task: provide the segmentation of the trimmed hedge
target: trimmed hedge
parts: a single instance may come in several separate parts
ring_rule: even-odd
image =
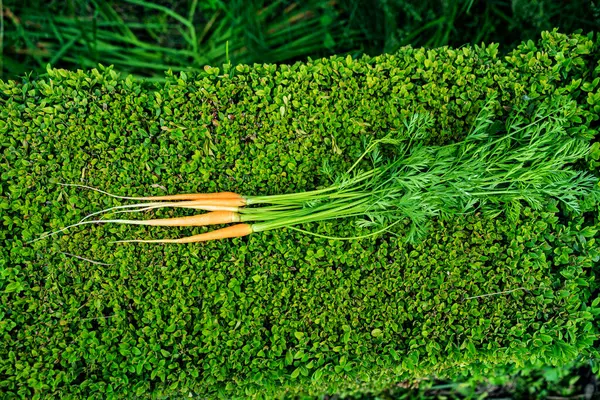
[[[228,241],[186,246],[108,245],[115,238],[184,236],[201,232],[205,228],[163,229],[123,226],[91,226],[31,244],[25,243],[43,232],[65,226],[94,211],[121,203],[94,192],[59,186],[56,182],[83,183],[123,195],[232,190],[245,194],[268,194],[313,189],[328,182],[318,171],[325,160],[337,171],[345,170],[362,150],[362,138],[402,132],[405,119],[415,112],[430,112],[437,121],[428,140],[438,144],[460,139],[490,92],[499,92],[498,115],[515,104],[552,95],[570,96],[580,104],[572,124],[593,134],[600,112],[600,81],[599,46],[593,37],[545,32],[538,43],[524,43],[503,59],[498,59],[496,45],[429,50],[405,48],[397,54],[357,60],[335,57],[301,64],[207,67],[202,75],[170,75],[166,84],[157,86],[118,76],[111,68],[81,72],[48,69],[47,75],[0,83],[0,206],[2,221],[0,245],[0,393],[23,398],[63,396],[98,398],[143,396],[272,397],[377,391],[397,381],[475,371],[482,373],[500,365],[559,365],[596,354],[598,304],[596,275],[598,258],[596,205],[582,217],[568,218],[551,203],[543,213],[524,209],[516,224],[474,216],[438,225],[421,244],[405,245],[402,234],[351,241],[330,241],[282,229]],[[343,236],[355,232],[350,222],[312,223],[310,230]],[[111,264],[103,265],[75,258],[72,254]]]

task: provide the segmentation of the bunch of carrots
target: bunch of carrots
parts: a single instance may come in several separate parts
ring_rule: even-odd
[[[472,213],[478,210],[495,216],[511,208],[519,209],[523,203],[540,210],[549,199],[555,199],[571,211],[579,212],[579,203],[584,197],[592,195],[599,200],[598,179],[593,175],[574,169],[572,165],[590,153],[590,141],[568,134],[569,113],[573,110],[573,104],[560,99],[543,102],[532,115],[526,115],[526,105],[519,107],[503,122],[493,120],[493,97],[481,110],[472,128],[461,142],[441,146],[425,145],[421,139],[433,125],[431,116],[416,114],[405,122],[407,140],[387,137],[365,144],[367,148],[346,172],[335,177],[332,185],[312,191],[266,196],[245,196],[231,192],[207,194],[182,194],[146,197],[131,197],[119,196],[86,186],[71,184],[66,185],[85,187],[124,200],[136,200],[142,202],[109,208],[89,215],[77,223],[52,233],[46,234],[36,240],[85,224],[110,223],[158,226],[201,226],[234,224],[214,231],[177,239],[143,240],[122,240],[118,242],[173,243],[190,243],[245,236],[253,233],[286,227],[295,230],[331,239],[355,239],[387,232],[401,222],[408,223],[407,240],[414,241],[426,234],[429,221],[433,218],[445,218],[455,215]],[[342,218],[356,218],[360,228],[375,228],[367,235],[349,237],[332,237],[299,229],[296,225]],[[143,220],[121,219],[89,219],[99,214],[149,211],[160,207],[174,207],[207,211],[203,214],[173,218]],[[381,145],[388,145],[394,152],[392,157],[383,156]],[[358,169],[370,159],[370,168]],[[325,173],[332,176],[332,170],[325,169]]]

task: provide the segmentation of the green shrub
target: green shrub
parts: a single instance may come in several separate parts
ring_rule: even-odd
[[[83,183],[124,195],[231,190],[249,194],[266,194],[311,189],[327,183],[319,168],[326,160],[336,172],[347,168],[361,150],[361,138],[401,131],[406,117],[415,112],[430,112],[437,122],[428,140],[436,144],[460,139],[490,92],[499,92],[498,114],[520,102],[561,94],[580,103],[572,128],[589,136],[597,124],[600,103],[598,45],[591,36],[568,36],[545,32],[539,42],[523,43],[504,59],[497,58],[497,45],[430,50],[405,48],[397,54],[357,60],[336,57],[287,66],[263,65],[211,68],[198,75],[172,75],[160,86],[120,77],[110,68],[81,72],[48,69],[47,75],[0,83],[0,207],[3,227],[0,238],[0,393],[24,398],[68,396],[98,398],[144,396],[271,397],[298,394],[352,393],[381,390],[394,382],[433,375],[445,376],[472,371],[482,374],[498,365],[560,365],[596,355],[593,345],[599,334],[594,319],[599,312],[595,274],[599,257],[594,204],[583,217],[566,217],[551,203],[543,213],[524,209],[516,224],[474,216],[438,225],[422,243],[412,246],[404,244],[402,234],[347,242],[326,240],[289,231],[272,231],[240,239],[189,246],[109,245],[111,238],[182,236],[202,232],[203,228],[159,231],[142,227],[92,226],[31,244],[25,243],[46,231],[65,226],[96,210],[120,203],[93,192],[58,186],[57,182]],[[316,232],[339,235],[355,233],[352,224],[329,222],[309,226]],[[101,261],[104,265],[74,258],[70,254]]]

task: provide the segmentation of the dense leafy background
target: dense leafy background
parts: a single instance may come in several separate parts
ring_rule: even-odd
[[[231,1],[163,0],[4,0],[4,37],[0,41],[0,74],[4,77],[20,76],[33,70],[44,72],[47,63],[69,69],[96,67],[98,62],[115,66],[116,70],[163,81],[165,69],[199,71],[206,65],[218,66],[229,60],[232,64],[290,62],[336,54],[371,55],[394,52],[404,45],[433,48],[445,45],[457,47],[467,44],[499,43],[501,55],[511,50],[520,42],[531,39],[536,41],[541,31],[557,28],[564,33],[596,31],[600,20],[600,7],[597,2],[582,0],[559,2],[552,0],[495,0],[491,1],[403,0],[370,1],[366,0],[305,1],[283,0],[235,0]]]
[[[0,207],[2,211],[0,297],[0,389],[27,398],[38,395],[83,395],[95,397],[171,394],[233,397],[378,392],[397,382],[468,374],[483,378],[503,367],[505,372],[578,364],[596,356],[597,322],[597,210],[591,204],[585,217],[569,218],[550,203],[543,213],[524,209],[516,224],[474,216],[439,225],[425,241],[415,246],[404,245],[402,234],[341,243],[281,230],[202,246],[110,246],[109,239],[171,236],[174,230],[96,226],[32,244],[24,243],[48,230],[66,225],[88,213],[119,202],[91,192],[58,187],[55,182],[81,182],[121,194],[230,190],[246,193],[272,193],[311,189],[327,183],[318,170],[324,160],[341,172],[361,153],[361,138],[403,133],[404,118],[415,112],[430,112],[437,120],[428,140],[440,144],[460,139],[491,91],[499,93],[498,116],[502,117],[513,104],[559,95],[570,97],[580,105],[572,123],[593,133],[600,110],[598,44],[589,36],[544,33],[539,41],[523,43],[503,58],[495,45],[430,50],[406,48],[396,54],[356,60],[342,56],[289,66],[268,65],[211,67],[198,74],[168,74],[166,83],[153,85],[119,75],[110,68],[85,72],[47,70],[47,76],[1,83],[0,138],[1,152]],[[309,227],[320,232],[342,235],[355,232],[351,224],[328,222]],[[85,256],[111,265],[98,265],[68,255]],[[478,296],[523,287],[506,295]],[[595,153],[581,168],[594,168]],[[202,229],[180,229],[178,235],[192,234]]]
[[[586,32],[598,30],[599,5],[587,0],[560,2],[549,0],[439,1],[415,1],[395,0],[376,2],[355,0],[321,1],[206,1],[184,0],[171,1],[57,0],[4,0],[1,7],[3,24],[0,35],[0,78],[19,78],[33,71],[45,75],[47,63],[69,69],[96,67],[98,62],[115,66],[115,70],[159,81],[165,81],[164,70],[202,71],[206,64],[216,66],[230,60],[234,66],[240,63],[287,62],[347,53],[355,57],[365,53],[373,55],[396,51],[404,44],[432,48],[448,44],[457,48],[465,44],[498,43],[497,60],[524,40],[538,40],[540,31],[557,27],[565,34],[581,29]],[[115,125],[108,113],[95,128],[87,126],[84,134],[93,137],[108,126],[112,136],[110,148],[113,156],[123,157],[142,140],[148,153],[132,152],[130,157],[142,156],[144,170],[154,176],[145,180],[131,178],[130,165],[118,159],[115,166],[120,173],[106,181],[90,179],[90,171],[114,174],[113,158],[101,156],[108,148],[100,147],[85,151],[89,163],[78,172],[83,182],[105,185],[121,184],[142,191],[149,185],[159,185],[170,166],[164,151],[151,150],[159,143],[171,148],[189,165],[175,164],[181,177],[177,186],[168,189],[192,188],[192,184],[184,185],[194,173],[213,180],[226,170],[228,178],[206,186],[210,191],[221,187],[236,188],[233,175],[245,182],[245,190],[284,190],[291,179],[300,187],[320,183],[308,172],[317,170],[318,162],[288,157],[275,166],[260,152],[272,149],[277,143],[262,142],[261,131],[268,128],[263,115],[245,117],[244,124],[232,126],[247,133],[230,150],[237,160],[221,160],[216,150],[233,144],[218,142],[225,131],[216,126],[225,117],[224,102],[217,101],[203,118],[208,129],[193,127],[186,130],[162,124],[176,122],[165,115],[155,116],[153,110],[133,121],[126,114],[123,125]],[[469,87],[451,91],[435,82],[424,90],[438,93],[434,100],[422,94],[417,97],[407,95],[420,87],[430,76],[426,74],[404,85],[408,100],[396,97],[394,104],[369,96],[365,103],[356,125],[326,119],[316,111],[326,104],[327,97],[317,97],[312,109],[305,110],[318,125],[333,135],[321,139],[347,161],[350,143],[341,143],[333,134],[342,128],[367,132],[399,128],[401,119],[390,110],[399,107],[403,112],[441,109],[438,127],[431,140],[452,140],[458,138],[464,123],[461,117],[469,115],[473,97],[480,99],[482,93]],[[583,394],[594,382],[588,362],[556,368],[534,369],[512,368],[455,378],[454,382],[438,382],[430,378],[418,381],[423,395],[498,395],[533,392],[542,397],[550,394],[566,396]],[[24,192],[40,179],[33,178],[24,186],[7,183],[22,171],[15,167],[21,162],[40,163],[37,159],[28,161],[24,156],[35,150],[53,162],[74,162],[67,145],[32,150],[29,139],[10,141],[6,135],[13,136],[6,124],[8,110],[3,107],[0,130],[4,154],[0,197],[5,211],[10,188]],[[579,101],[597,114],[600,101],[593,75],[584,75],[583,62],[592,69],[598,57],[570,57],[573,48],[563,48],[552,57],[564,58],[552,65],[559,70],[548,81],[567,87],[574,78],[570,93],[577,93]],[[527,94],[539,75],[533,44],[526,44],[532,52],[522,60],[513,58],[509,65],[520,73],[509,78],[520,82],[521,74],[531,74],[530,79],[512,94]],[[244,163],[247,171],[257,164],[263,169],[275,168],[265,183],[254,184],[245,176],[235,175],[237,163]],[[142,98],[126,98],[130,104],[145,110],[153,99],[135,84],[126,88]],[[91,211],[105,204],[100,198],[70,190],[61,195],[60,201],[76,201],[70,197],[89,196]],[[294,150],[312,152],[321,141],[313,140],[304,151],[293,143],[305,137],[303,128],[295,126],[296,135],[289,134],[283,140],[291,139]],[[76,96],[70,106],[71,110],[96,104],[99,94]],[[20,218],[0,210],[7,238]],[[200,133],[192,129],[201,129],[202,139],[189,149],[174,144],[192,133],[196,138]],[[20,291],[20,284],[12,278],[18,272],[2,269],[4,285],[11,283],[10,290]],[[254,151],[245,162],[239,160],[246,143],[256,143],[263,148]],[[10,253],[2,249],[3,269],[15,262]],[[285,164],[301,169],[297,175],[281,179],[280,174],[289,174]],[[398,387],[387,394],[396,397],[405,395],[404,389]],[[366,106],[388,108],[370,116]],[[55,224],[73,221],[75,214],[69,214]],[[146,136],[136,137],[135,129],[151,132]],[[163,141],[166,133],[173,134],[173,143]],[[415,381],[401,383],[402,387],[416,386]],[[115,140],[126,131],[130,139]],[[76,180],[74,171],[63,179]],[[59,258],[60,262],[77,262],[69,258]],[[349,103],[339,102],[337,112]],[[80,146],[80,138],[69,145]]]

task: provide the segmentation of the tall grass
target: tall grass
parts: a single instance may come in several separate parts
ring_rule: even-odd
[[[589,1],[516,0],[462,1],[439,0],[407,1],[391,0],[374,2],[369,0],[230,0],[7,0],[3,0],[2,15],[4,34],[0,33],[1,74],[3,78],[20,76],[32,70],[44,70],[47,64],[71,69],[95,67],[98,63],[114,64],[117,70],[158,80],[162,79],[164,70],[196,70],[208,65],[266,62],[270,63],[289,62],[333,54],[348,53],[357,56],[363,53],[374,54],[392,52],[405,45],[436,47],[448,44],[456,47],[465,43],[498,42],[508,48],[516,42],[537,37],[540,31],[557,27],[563,32],[594,30],[599,21],[600,7]]]
[[[117,70],[143,76],[161,78],[166,69],[175,71],[200,69],[207,65],[217,65],[228,62],[237,63],[267,62],[272,63],[308,57],[323,51],[334,51],[334,37],[350,41],[358,40],[358,31],[347,30],[340,8],[333,2],[327,3],[317,0],[302,2],[275,1],[271,2],[234,0],[230,2],[214,1],[161,1],[131,0],[122,1],[92,0],[72,0],[64,2],[56,1],[47,6],[42,6],[41,1],[12,2],[5,5],[6,34],[3,45],[4,75],[16,76],[33,69],[43,69],[48,64],[70,68],[94,68],[98,63],[113,64]]]

